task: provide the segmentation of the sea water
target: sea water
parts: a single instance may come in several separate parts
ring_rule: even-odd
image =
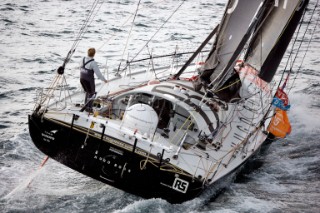
[[[3,0],[0,4],[0,60],[1,64],[0,79],[0,212],[171,212],[320,212],[320,145],[319,141],[320,125],[320,73],[320,42],[319,7],[309,25],[308,20],[313,10],[309,10],[302,28],[308,28],[304,44],[299,51],[301,53],[294,67],[289,87],[294,83],[289,95],[292,107],[288,114],[292,124],[292,133],[284,140],[273,143],[266,154],[256,159],[251,172],[242,174],[234,181],[229,179],[228,187],[217,196],[209,190],[199,197],[181,204],[173,205],[161,199],[144,199],[99,182],[76,172],[50,159],[44,166],[39,167],[45,157],[33,144],[28,132],[27,117],[32,111],[38,91],[50,84],[58,67],[62,65],[64,59],[71,47],[94,1],[80,0],[17,0],[13,1]],[[179,7],[182,1],[168,0],[141,1],[134,25],[131,24],[139,1],[131,0],[110,0],[103,2],[79,44],[73,57],[67,66],[65,76],[73,91],[79,87],[78,63],[89,47],[95,47],[97,51],[96,58],[103,73],[111,73],[117,70],[120,61],[134,58],[140,50],[143,57],[151,53],[156,55],[195,50],[220,20],[227,0],[187,0]],[[311,35],[312,41],[300,69],[299,67]],[[315,6],[317,0],[311,0],[310,9]],[[286,67],[283,63],[278,72]],[[147,42],[149,48],[143,48]]]

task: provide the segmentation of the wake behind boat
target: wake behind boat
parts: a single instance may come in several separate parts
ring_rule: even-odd
[[[125,69],[131,72],[119,73],[109,80],[108,85],[94,97],[94,105],[92,113],[84,111],[83,92],[69,94],[64,75],[64,69],[75,50],[71,50],[48,90],[40,95],[34,110],[29,117],[29,128],[32,139],[37,148],[53,159],[81,173],[131,193],[147,198],[159,197],[174,203],[180,203],[198,196],[207,188],[223,181],[229,175],[235,172],[259,151],[269,136],[284,137],[290,132],[290,125],[287,120],[285,112],[289,105],[284,91],[285,85],[278,89],[281,82],[287,83],[288,77],[275,80],[274,76],[290,41],[308,4],[308,0],[276,1],[269,0],[261,1],[253,0],[237,1],[229,0],[222,21],[213,31],[203,43],[182,66],[166,68],[153,68],[132,71],[128,63]],[[196,68],[194,60],[208,42],[215,35],[214,44],[204,64]],[[153,65],[153,57],[150,57],[149,64]]]

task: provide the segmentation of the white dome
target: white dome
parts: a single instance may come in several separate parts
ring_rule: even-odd
[[[123,126],[129,129],[136,130],[141,134],[143,135],[147,134],[149,137],[153,134],[157,127],[159,119],[157,114],[153,108],[148,105],[144,104],[137,104],[130,106],[126,111],[123,117]]]

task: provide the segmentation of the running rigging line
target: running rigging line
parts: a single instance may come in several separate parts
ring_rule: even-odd
[[[306,35],[307,31],[308,31],[312,20],[315,13],[316,9],[318,5],[319,0],[317,0],[317,2],[313,10],[307,25],[303,35],[301,39],[298,47],[294,56],[291,55],[293,55],[294,47],[296,43],[298,40],[298,36],[300,32],[301,26],[303,25],[303,21],[307,10],[304,11],[303,17],[300,23],[300,25],[295,39],[292,45],[292,48],[290,53],[285,67],[281,77],[281,81],[279,83],[278,87],[280,87],[280,85],[284,77],[285,70],[286,70],[289,63],[291,57],[293,57],[293,61],[291,63],[290,68],[288,72],[287,76],[282,87],[284,88],[286,85],[293,68],[295,62],[299,54],[300,50],[301,47],[304,42]],[[303,62],[307,52],[309,48],[310,43],[314,34],[317,24],[319,20],[319,15],[312,33],[306,50],[301,63],[298,69],[297,74],[299,73]],[[297,76],[296,74],[295,78],[295,80]],[[291,87],[290,90],[292,87],[291,85]]]
[[[293,57],[293,52],[295,45],[298,40],[298,39],[302,25],[302,21],[301,21],[299,25],[299,27],[294,40],[292,44],[291,50],[288,57],[286,64],[281,77],[280,81],[278,85],[278,89],[279,88],[281,83],[284,78],[285,71],[286,71],[289,64],[290,59]],[[283,84],[282,89],[285,87],[290,75],[292,71],[292,68],[294,64],[294,62],[298,54],[296,53],[295,57],[292,63],[291,64],[290,69],[285,80]],[[302,41],[300,43],[300,47],[299,45],[298,52],[300,48],[303,40],[304,40],[305,35],[307,30],[306,30],[302,38]],[[304,10],[303,15],[303,16],[302,20],[303,20],[306,14],[306,10]],[[307,28],[308,29],[310,23],[309,21]]]
[[[70,60],[77,47],[82,39],[84,35],[87,31],[88,27],[92,22],[94,18],[98,12],[101,7],[104,1],[96,0],[93,3],[85,20],[81,26],[79,31],[74,42],[65,59],[64,60],[63,65],[58,68],[58,74],[63,74],[66,65]],[[93,12],[97,11],[96,12],[96,13]]]
[[[116,33],[114,33],[97,49],[99,50],[104,47],[104,45],[108,44],[116,35]],[[139,10],[141,11],[141,9],[148,8],[152,8],[150,7],[156,4],[159,4],[164,1],[166,0],[161,0],[157,2],[154,2],[151,4],[147,6],[145,6],[141,5]],[[129,21],[134,14],[131,14],[131,15],[127,17],[125,21],[123,22],[122,23],[120,27],[118,27],[119,29],[123,28],[125,24]]]
[[[307,53],[311,43],[313,37],[317,28],[319,22],[320,16],[320,14],[318,14],[317,19],[314,26],[313,30],[312,30],[310,38],[307,45],[307,48],[304,54],[301,62],[298,69],[294,79],[292,83],[290,89],[289,87],[288,94],[289,94],[292,88],[297,77],[299,72],[300,72],[302,65]],[[317,2],[313,11],[306,29],[305,33],[307,32],[312,19],[319,2],[319,0],[317,0]],[[301,41],[302,44],[303,40],[303,38]],[[299,51],[298,49],[297,53],[297,55]],[[300,50],[300,47],[299,48]],[[291,73],[291,70],[290,71]]]
[[[141,0],[139,0],[133,19],[131,26],[126,42],[122,55],[121,59],[119,64],[118,71],[119,72],[122,60],[124,59],[124,55],[128,45],[131,33],[133,28],[134,22],[138,12],[139,8],[139,7]]]
[[[314,27],[313,31],[309,40],[308,45],[302,60],[292,84],[287,93],[288,96],[293,86],[298,74],[299,73],[303,62],[307,53],[312,39],[319,21],[319,15],[318,17]],[[317,0],[317,2],[312,12],[312,14],[308,24],[306,28],[305,33],[308,31],[309,25],[314,15],[319,2],[319,0]],[[284,76],[285,70],[285,68],[282,74],[281,79],[278,84],[277,88],[280,88],[281,81],[282,81]],[[269,113],[266,113],[263,120],[266,120]],[[303,15],[302,21],[301,19],[300,24],[302,24],[304,19],[305,13]],[[270,110],[272,109],[272,105],[270,105],[268,110]],[[289,71],[288,76],[290,75],[291,71],[290,69],[290,73]],[[303,41],[303,39],[301,39],[301,44]],[[309,8],[305,8],[306,11]],[[299,49],[297,52],[298,55],[299,51]],[[301,46],[300,44],[299,48],[300,50],[300,46]],[[296,38],[295,38],[296,40],[298,39]],[[294,49],[290,50],[293,51],[293,50]],[[288,59],[289,60],[290,56]],[[293,66],[293,63],[292,64]],[[274,95],[275,97],[275,94]]]
[[[173,12],[164,22],[156,31],[146,43],[138,52],[129,62],[128,60],[126,66],[120,71],[124,71],[127,68],[130,63],[134,61],[134,60],[142,51],[152,40],[158,33],[163,27],[172,17],[180,8],[185,2],[187,0],[182,0],[180,4],[178,6]],[[119,74],[120,70],[120,65],[121,65],[120,63],[119,68],[117,74]]]

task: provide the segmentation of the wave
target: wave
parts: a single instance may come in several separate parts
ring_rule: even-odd
[[[3,8],[0,8],[0,11],[13,11],[15,10],[11,7],[7,7]]]
[[[43,37],[47,37],[58,38],[62,37],[62,35],[53,33],[39,33],[38,36]]]
[[[11,126],[0,124],[0,129],[10,128],[9,127]]]
[[[40,64],[45,64],[46,63],[45,60],[44,60],[40,58],[30,59],[26,58],[22,58],[23,62],[29,63],[33,63],[36,62]]]
[[[1,19],[0,20],[0,21],[5,23],[6,27],[8,25],[11,25],[15,23],[15,22],[9,19],[5,18]]]

